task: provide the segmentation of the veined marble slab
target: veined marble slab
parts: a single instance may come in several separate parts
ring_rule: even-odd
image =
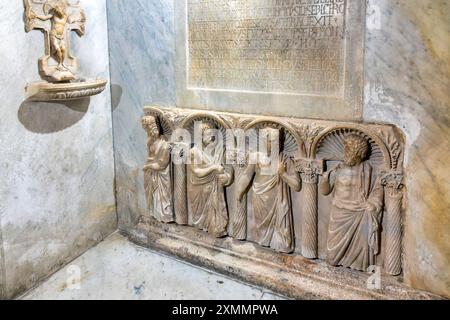
[[[143,176],[142,168],[147,156],[145,148],[140,147],[146,142],[146,132],[141,128],[140,120],[143,114],[143,104],[150,103],[166,106],[175,104],[175,84],[174,55],[175,49],[174,30],[173,1],[123,0],[107,0],[111,71],[113,123],[117,197],[120,229],[133,225],[146,205],[144,193]]]
[[[323,118],[339,120],[362,120],[363,86],[365,1],[356,0],[283,2],[259,1],[238,2],[230,0],[215,1],[175,0],[177,106],[190,108],[278,116],[294,116],[306,118]]]
[[[43,284],[24,295],[21,299],[28,300],[158,300],[236,300],[274,300],[285,299],[269,291],[245,284],[177,260],[130,243],[127,239],[116,232],[96,247],[91,249],[83,255],[55,274]]]
[[[1,1],[0,7],[3,17],[0,30],[2,49],[0,53],[0,96],[2,100],[0,111],[0,153],[2,157],[0,164],[0,209],[6,286],[5,295],[10,298],[37,284],[41,280],[97,243],[116,229],[116,218],[114,188],[114,174],[110,90],[89,99],[64,104],[56,103],[34,103],[25,101],[25,84],[40,80],[37,61],[44,53],[44,36],[39,30],[26,34],[23,19],[24,8],[22,1]],[[81,39],[73,35],[73,49],[81,63],[80,74],[95,78],[109,78],[108,44],[105,0],[82,0],[81,5],[85,8],[87,15],[86,36]]]
[[[450,184],[448,179],[450,151],[450,25],[448,21],[450,14],[450,3],[445,0],[403,0],[399,1],[379,0],[369,0],[366,39],[366,70],[364,120],[393,123],[402,129],[406,135],[406,169],[407,199],[404,232],[405,241],[404,245],[405,279],[406,283],[414,287],[450,297]]]

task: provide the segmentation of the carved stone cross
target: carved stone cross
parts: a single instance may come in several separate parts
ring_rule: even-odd
[[[77,79],[78,61],[71,53],[70,38],[70,32],[75,31],[80,37],[84,35],[85,31],[86,16],[84,10],[80,7],[79,2],[71,3],[67,0],[24,0],[25,10],[25,24],[27,32],[37,29],[41,30],[45,35],[45,55],[39,59],[39,71],[42,78],[50,82],[67,82]]]

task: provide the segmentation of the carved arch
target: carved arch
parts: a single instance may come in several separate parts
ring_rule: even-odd
[[[184,119],[181,123],[180,128],[185,129],[191,132],[191,135],[194,131],[194,125],[196,121],[207,120],[205,121],[213,122],[218,128],[222,135],[224,143],[224,147],[226,148],[228,144],[228,139],[231,139],[231,135],[227,134],[227,130],[231,130],[233,128],[232,123],[222,117],[211,113],[205,112],[196,112],[191,114]]]
[[[182,121],[180,128],[188,129],[195,121],[198,121],[204,119],[215,122],[217,124],[221,127],[225,129],[231,129],[232,127],[232,123],[227,120],[217,115],[211,113],[203,112],[196,112],[186,117],[187,118]]]
[[[286,130],[287,134],[284,143],[284,147],[287,148],[286,152],[290,153],[295,154],[294,156],[304,157],[304,143],[297,131],[296,131],[292,125],[285,121],[272,118],[261,117],[251,122],[245,126],[244,131],[261,128],[263,127],[270,126],[277,128],[281,127]]]
[[[343,146],[343,142],[346,135],[353,134],[357,134],[365,138],[369,142],[370,148],[370,153],[369,162],[379,169],[391,169],[391,156],[388,149],[380,137],[370,130],[359,125],[337,125],[339,126],[332,127],[324,131],[316,137],[313,143],[311,156],[314,158],[320,158],[326,160],[335,160],[337,161],[342,160],[344,147]]]

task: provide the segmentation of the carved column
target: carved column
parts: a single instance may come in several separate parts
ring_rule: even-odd
[[[323,162],[310,159],[298,159],[296,162],[296,167],[302,178],[303,190],[303,208],[302,235],[302,247],[301,251],[303,256],[309,259],[314,259],[318,258],[318,189],[319,175],[323,173]]]
[[[384,265],[386,273],[393,275],[400,275],[402,272],[402,213],[403,191],[403,174],[394,172],[384,172],[382,179],[382,183],[385,189],[386,221],[386,248]]]
[[[177,157],[176,161],[174,161],[174,198],[175,218],[175,222],[180,225],[187,225],[188,223],[187,191],[187,174],[185,157],[186,157],[186,149],[183,144],[180,143],[175,145],[176,150],[173,153],[173,157]]]
[[[247,240],[247,205],[248,197],[246,193],[240,202],[236,199],[237,204],[235,213],[232,218],[232,229],[231,236],[236,239],[241,240]],[[241,153],[237,151],[235,154],[236,160],[235,175],[237,179],[242,175],[248,165],[246,155]]]

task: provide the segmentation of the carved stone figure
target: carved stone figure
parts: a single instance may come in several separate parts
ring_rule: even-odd
[[[225,199],[225,192],[224,188],[232,183],[233,179],[233,168],[224,165],[224,150],[222,145],[216,139],[217,128],[212,123],[206,122],[202,122],[201,126],[202,138],[202,146],[194,146],[191,151],[191,164],[188,165],[190,175],[188,191],[188,197],[192,215],[192,223],[195,227],[208,232],[216,237],[223,237],[227,235],[227,230],[229,218],[228,211]]]
[[[362,271],[367,271],[368,267],[375,264],[375,258],[379,251],[380,218],[383,207],[383,190],[380,179],[376,177],[370,164],[366,161],[369,154],[369,143],[365,138],[356,134],[349,134],[344,140],[344,162],[332,170],[324,173],[320,191],[325,195],[333,193],[333,197],[329,227],[327,249],[327,262],[334,266],[343,266]]]
[[[238,201],[242,201],[251,183],[253,187],[253,197],[252,202],[255,218],[256,240],[260,245],[271,248],[277,251],[285,253],[290,253],[294,251],[294,240],[293,221],[289,186],[298,192],[301,190],[301,182],[296,173],[292,174],[288,172],[287,163],[287,159],[280,152],[279,159],[271,159],[279,162],[278,171],[272,172],[271,168],[272,164],[267,160],[267,156],[258,152],[250,154],[249,164],[238,181],[237,186]],[[277,137],[281,140],[280,130],[268,127],[260,131],[263,136],[268,137],[266,141],[267,145],[267,152],[272,153],[272,137]]]
[[[70,32],[75,31],[80,37],[85,34],[86,15],[84,11],[77,2],[75,4],[67,0],[24,0],[25,12],[25,23],[27,32],[38,29],[45,33],[45,56],[39,59],[39,70],[42,78],[49,82],[39,82],[28,85],[26,89],[28,97],[32,100],[37,101],[67,100],[85,97],[97,94],[103,91],[107,82],[102,79],[92,81],[80,80],[77,75],[78,67],[78,61],[72,54],[70,50]]]
[[[145,186],[148,208],[151,215],[160,222],[169,223],[174,221],[173,198],[171,172],[171,156],[170,145],[161,134],[161,130],[156,118],[151,116],[143,117],[142,124],[148,135],[148,146],[149,156],[146,164],[144,168]]]

